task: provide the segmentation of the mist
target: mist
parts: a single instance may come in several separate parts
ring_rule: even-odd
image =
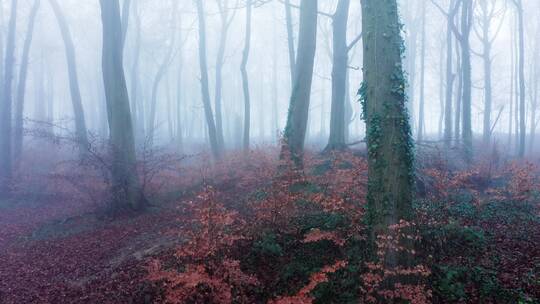
[[[0,0],[0,303],[486,303],[535,303],[540,300],[540,170],[538,137],[540,64],[540,2],[531,0]]]

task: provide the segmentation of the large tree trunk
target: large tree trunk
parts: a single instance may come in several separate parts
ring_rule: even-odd
[[[347,37],[347,29],[350,0],[340,0],[335,13],[332,18],[333,28],[333,45],[332,58],[333,62],[332,71],[332,94],[330,126],[330,133],[326,151],[335,150],[341,150],[347,148],[345,135],[346,133],[345,129],[349,124],[349,120],[345,121],[345,103],[350,101],[345,99],[346,95],[347,85],[348,48],[346,39]]]
[[[18,87],[17,90],[17,99],[15,113],[14,140],[14,149],[13,153],[16,158],[20,158],[22,152],[23,138],[23,127],[24,129],[23,121],[25,101],[26,82],[27,78],[29,56],[33,35],[33,31],[36,17],[40,4],[40,0],[35,0],[30,13],[27,29],[27,34],[24,43],[20,67]]]
[[[134,137],[130,111],[128,92],[123,69],[122,38],[120,11],[118,0],[100,0],[103,29],[103,42],[102,65],[109,124],[111,149],[113,159],[112,168],[112,185],[114,209],[121,209],[128,208],[136,210],[144,209],[144,198],[140,186],[137,173]]]
[[[287,152],[296,166],[302,166],[303,151],[308,119],[310,99],[314,65],[314,60],[316,48],[317,28],[317,16],[318,0],[302,0],[300,8],[300,26],[299,33],[298,54],[296,62],[295,79],[291,95],[287,122],[284,134],[284,144],[282,148],[282,158]]]
[[[413,148],[410,125],[406,107],[405,77],[403,72],[401,47],[403,43],[400,34],[401,30],[396,0],[362,0],[362,17],[364,58],[363,63],[364,82],[360,91],[360,95],[367,127],[368,165],[368,175],[367,218],[371,228],[372,237],[387,231],[389,225],[397,224],[402,219],[406,220],[410,219],[412,207],[412,199],[414,175],[413,168]],[[387,257],[388,266],[395,266],[398,260]]]
[[[4,67],[5,67],[3,88],[0,112],[0,197],[7,195],[9,191],[9,186],[11,182],[13,166],[12,161],[12,86],[14,62],[16,24],[17,12],[17,0],[12,0],[6,47],[5,62]]]
[[[82,155],[86,154],[89,145],[87,133],[87,129],[85,119],[78,79],[76,62],[75,49],[71,36],[68,25],[62,12],[61,9],[56,0],[49,0],[50,3],[56,17],[64,43],[68,70],[70,91],[75,121],[76,135],[80,151]]]
[[[208,77],[208,70],[206,50],[206,32],[205,15],[203,4],[203,0],[196,0],[198,16],[199,30],[199,56],[201,75],[201,89],[203,105],[208,129],[208,134],[212,153],[215,159],[221,158],[222,149],[217,138],[217,132],[210,100]]]
[[[240,70],[241,70],[244,101],[244,118],[243,141],[243,150],[249,150],[250,134],[250,125],[251,119],[250,106],[251,100],[250,102],[249,80],[246,67],[248,62],[250,49],[251,39],[251,27],[252,9],[252,5],[251,0],[247,0],[246,5],[246,24],[245,41]]]

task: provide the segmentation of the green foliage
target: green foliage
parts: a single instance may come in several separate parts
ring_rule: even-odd
[[[482,302],[491,302],[495,300],[499,303],[516,303],[520,297],[519,293],[505,289],[499,284],[496,271],[477,266],[471,268],[463,266],[441,266],[435,268],[433,285],[435,294],[444,302],[451,302],[472,301],[469,289],[474,288],[477,292],[478,299]]]
[[[313,229],[318,229],[326,231],[333,231],[342,228],[346,228],[350,226],[350,220],[345,216],[341,214],[337,213],[315,212],[317,213],[306,214],[296,219],[294,223],[299,229],[303,234]]]
[[[256,254],[272,256],[283,256],[283,249],[281,245],[277,241],[277,236],[273,233],[266,233],[262,235],[261,239],[257,240],[254,244],[253,248],[253,252]]]

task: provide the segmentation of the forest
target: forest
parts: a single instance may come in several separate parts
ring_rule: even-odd
[[[0,0],[0,304],[51,303],[216,303],[321,304],[332,303],[493,303],[540,304],[540,133],[540,0]]]

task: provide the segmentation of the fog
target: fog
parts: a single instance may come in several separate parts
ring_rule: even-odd
[[[169,208],[173,200],[180,216],[194,217],[183,204],[223,195],[225,208],[240,211],[251,208],[251,198],[241,195],[256,192],[270,184],[291,196],[295,193],[287,187],[279,188],[277,180],[295,185],[298,177],[283,173],[284,162],[294,163],[293,170],[308,179],[328,163],[335,162],[336,176],[326,176],[328,183],[345,183],[331,186],[347,198],[337,198],[325,192],[325,201],[366,202],[367,209],[386,208],[378,203],[391,199],[395,208],[393,217],[370,219],[390,226],[411,218],[399,213],[402,208],[413,210],[412,203],[420,196],[426,200],[445,200],[441,193],[471,190],[474,202],[483,201],[497,182],[485,182],[479,191],[465,182],[445,191],[436,187],[449,186],[453,177],[473,176],[475,172],[484,178],[500,177],[518,188],[526,184],[535,189],[525,193],[537,193],[537,168],[518,170],[511,161],[537,163],[540,65],[540,0],[0,0],[0,212],[31,202],[29,224],[21,225],[26,220],[9,210],[3,219],[5,231],[25,229],[20,235],[40,235],[42,226],[65,220],[52,228],[71,235],[71,228],[62,225],[89,212],[98,214],[90,226],[101,227],[102,212],[107,219],[126,216],[126,210],[149,217],[147,210]],[[178,244],[161,239],[159,244],[146,243],[139,246],[145,257],[157,254],[151,248]],[[396,2],[400,24],[380,25],[392,14]],[[378,11],[377,20],[365,14],[388,2],[389,11]],[[19,298],[13,294],[8,297],[12,301],[41,302],[31,296]],[[381,158],[397,174],[379,172]],[[436,286],[435,301],[451,302]],[[530,183],[512,178],[530,172]],[[527,288],[525,299],[534,301],[538,295]],[[17,233],[0,235],[7,245]],[[515,187],[509,186],[497,194],[510,195]],[[0,284],[0,304],[8,286]],[[346,192],[352,188],[366,190],[362,194]],[[245,202],[250,207],[238,207],[233,201]],[[249,296],[233,303],[250,303]],[[257,299],[271,300],[270,292]],[[164,295],[151,301],[171,300]],[[192,303],[212,303],[191,298]],[[43,219],[32,219],[43,210]],[[434,176],[432,169],[447,173]],[[350,177],[350,185],[339,178]],[[138,252],[125,253],[126,256],[137,256]],[[482,183],[471,177],[470,184]],[[528,199],[512,197],[516,201],[529,201]],[[351,166],[362,172],[349,172]]]

